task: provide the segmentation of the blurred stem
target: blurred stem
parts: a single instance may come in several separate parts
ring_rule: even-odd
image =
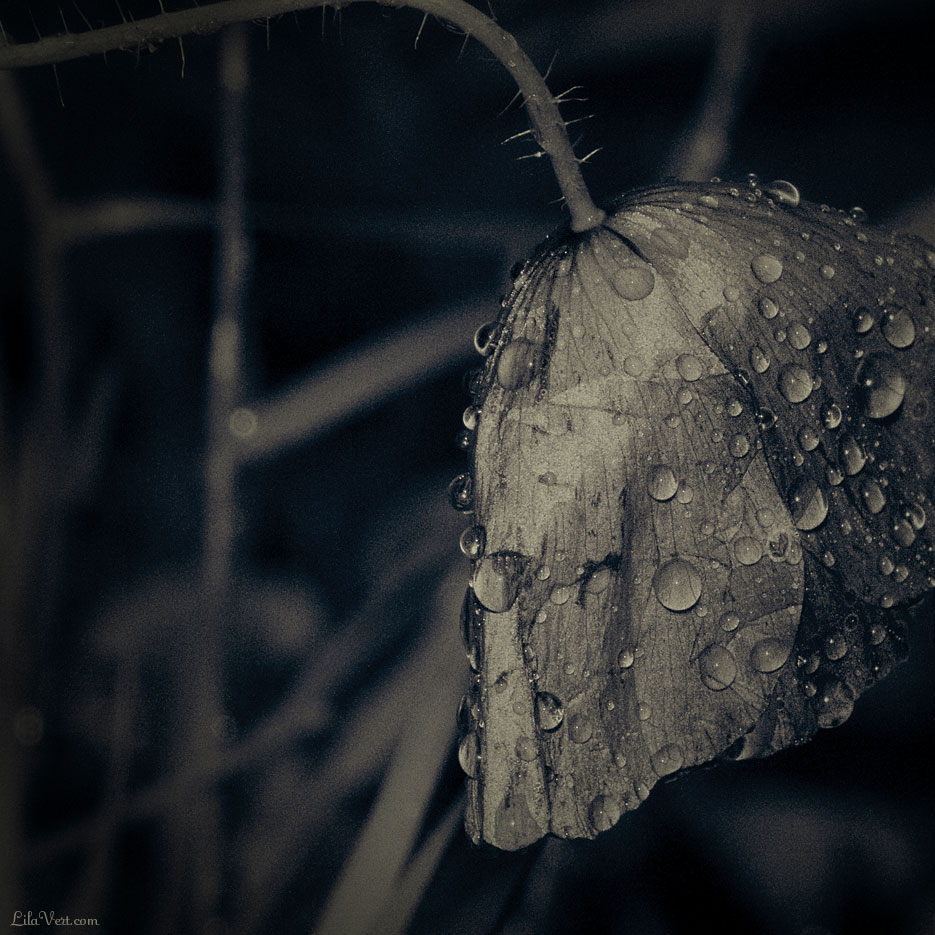
[[[393,7],[411,7],[451,23],[483,44],[511,74],[523,96],[536,141],[551,160],[554,172],[571,215],[571,229],[580,232],[599,226],[605,214],[594,205],[583,179],[556,102],[541,75],[513,36],[480,11],[462,0],[374,0],[382,5]],[[128,49],[190,34],[212,32],[230,24],[273,17],[283,13],[323,6],[339,9],[363,0],[223,0],[217,3],[89,31],[49,37],[20,45],[0,45],[0,69],[57,63],[119,49]]]

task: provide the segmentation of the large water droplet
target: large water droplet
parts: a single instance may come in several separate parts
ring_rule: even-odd
[[[708,688],[714,691],[719,691],[728,688],[735,680],[737,673],[737,666],[733,655],[727,648],[719,644],[711,644],[699,655],[699,670],[703,684]]]
[[[568,727],[568,732],[570,739],[574,742],[579,744],[588,742],[591,738],[593,734],[593,727],[589,718],[582,714],[576,714],[571,716]]]
[[[501,352],[497,365],[496,376],[498,382],[504,389],[513,390],[526,386],[532,379],[540,362],[542,349],[540,345],[524,339],[514,339]]]
[[[661,502],[667,501],[674,497],[678,487],[678,483],[672,468],[666,465],[657,465],[651,469],[648,489],[650,497]]]
[[[458,753],[460,766],[467,776],[475,780],[478,776],[480,769],[480,744],[477,734],[472,731],[465,735],[460,742]]]
[[[751,650],[750,659],[751,666],[756,670],[763,673],[771,673],[782,667],[788,659],[791,649],[791,644],[774,637],[768,637],[757,642]]]
[[[449,501],[454,508],[461,512],[471,511],[474,505],[473,486],[472,476],[466,472],[456,476],[450,483],[447,490]]]
[[[766,319],[770,320],[776,317],[779,312],[778,304],[771,298],[767,296],[762,296],[757,304],[761,315]]]
[[[817,721],[820,728],[832,728],[838,726],[846,721],[853,711],[855,699],[854,691],[844,682],[834,680],[827,683],[818,700],[817,711]]]
[[[682,767],[684,760],[682,749],[678,744],[672,743],[665,745],[651,755],[651,765],[658,776],[663,777],[677,771]]]
[[[881,512],[886,504],[886,498],[881,487],[875,480],[868,478],[861,484],[860,493],[864,505],[869,512],[873,514],[877,514]]]
[[[812,427],[805,425],[799,431],[797,437],[800,447],[805,451],[811,451],[818,447],[820,441],[820,437],[816,431]]]
[[[825,657],[833,662],[841,659],[847,654],[848,648],[847,639],[843,633],[835,632],[826,636],[823,643],[823,649]]]
[[[703,370],[701,362],[694,355],[686,353],[678,356],[675,361],[677,370],[680,376],[687,381],[692,382],[697,381],[703,374]]]
[[[473,581],[474,595],[483,607],[494,613],[501,613],[510,609],[516,599],[522,580],[526,559],[517,553],[504,551],[485,556],[475,570]]]
[[[559,698],[550,692],[539,692],[536,696],[536,711],[538,726],[544,731],[550,732],[555,730],[562,724],[564,717],[564,708]]]
[[[905,349],[912,345],[915,339],[916,331],[914,320],[908,312],[902,307],[895,306],[884,309],[881,326],[885,338],[894,348]]]
[[[809,531],[817,528],[826,518],[828,511],[828,501],[825,493],[815,480],[807,476],[803,476],[796,480],[790,488],[788,496],[788,500],[793,522],[796,528],[803,531]]]
[[[702,594],[702,579],[700,574],[692,564],[685,560],[676,558],[664,563],[654,574],[652,584],[658,600],[663,606],[672,611],[683,611],[689,609],[696,604]]]
[[[459,541],[460,548],[464,555],[471,559],[475,559],[482,555],[485,547],[486,539],[485,528],[482,526],[477,525],[469,527],[462,532]]]
[[[780,372],[778,383],[780,391],[786,400],[795,404],[801,403],[808,398],[812,391],[814,383],[811,376],[807,370],[797,364],[787,364]]]
[[[800,202],[800,195],[799,191],[794,184],[786,180],[779,179],[772,181],[769,185],[764,187],[764,192],[778,203],[790,207],[797,207]]]
[[[798,350],[803,350],[808,347],[812,339],[811,333],[805,325],[799,322],[793,322],[787,329],[787,337],[789,342],[792,347]]]
[[[857,474],[862,470],[866,463],[866,456],[857,441],[849,432],[841,437],[839,445],[840,456],[845,472],[848,476],[853,476]]]
[[[738,562],[743,565],[752,565],[758,563],[762,556],[762,547],[759,541],[752,537],[748,536],[740,536],[733,542],[733,553]]]
[[[621,807],[616,797],[609,795],[598,795],[592,801],[589,807],[589,816],[591,824],[595,831],[602,832],[614,826],[619,820],[621,813]]]
[[[768,368],[770,364],[770,360],[766,353],[758,346],[753,346],[750,351],[750,364],[755,373],[761,374],[765,372]]]
[[[587,579],[584,586],[585,592],[591,594],[598,594],[604,592],[610,585],[613,577],[613,573],[611,569],[604,564],[595,569]]]
[[[783,266],[781,261],[776,257],[770,254],[764,254],[756,257],[752,260],[751,265],[752,270],[757,279],[765,284],[769,284],[778,280],[781,276],[783,272]]]
[[[654,274],[648,266],[632,266],[619,268],[612,278],[612,284],[615,290],[624,298],[631,301],[636,301],[646,298],[653,291],[655,282]]]
[[[875,419],[883,419],[893,414],[901,405],[904,399],[907,387],[906,378],[890,357],[884,354],[874,353],[865,358],[858,369],[856,378],[861,395],[864,409],[869,417]]]

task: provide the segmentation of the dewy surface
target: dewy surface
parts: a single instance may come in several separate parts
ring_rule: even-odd
[[[473,564],[462,624],[475,681],[462,706],[460,759],[468,778],[467,828],[473,839],[516,850],[547,834],[592,838],[646,798],[657,780],[719,756],[765,756],[846,721],[857,697],[906,653],[901,613],[935,585],[932,539],[934,252],[924,242],[873,231],[860,216],[803,203],[788,182],[762,186],[753,176],[742,184],[687,184],[642,190],[622,199],[601,228],[581,235],[557,235],[519,272],[498,324],[479,337],[486,364],[464,424],[475,436],[474,472],[455,483],[453,498],[473,519],[463,545]]]

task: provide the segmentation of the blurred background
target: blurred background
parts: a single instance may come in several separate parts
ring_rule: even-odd
[[[750,933],[935,932],[935,805],[926,763],[935,733],[932,627],[915,626],[910,659],[860,702],[848,723],[772,760],[717,767],[659,786],[643,806],[594,842],[547,841],[516,855],[472,847],[463,836],[455,712],[469,675],[458,635],[458,610],[469,570],[456,542],[464,521],[446,505],[445,483],[469,463],[456,444],[475,327],[496,315],[511,266],[565,220],[547,160],[535,158],[525,119],[507,75],[478,44],[418,12],[366,4],[289,14],[210,34],[0,76],[0,923],[29,912],[93,920],[110,933],[616,933],[665,935],[709,928]],[[872,220],[935,236],[935,10],[924,0],[776,0],[770,4],[649,0],[492,0],[492,10],[561,93],[579,156],[596,201],[667,176],[791,178],[809,200],[866,208]],[[3,1],[0,24],[13,42],[156,15],[161,4],[147,0]]]

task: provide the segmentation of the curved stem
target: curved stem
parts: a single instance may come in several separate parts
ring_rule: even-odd
[[[543,78],[513,37],[483,13],[462,0],[366,0],[390,7],[411,7],[448,21],[479,41],[507,68],[522,93],[537,142],[549,157],[571,216],[571,228],[578,232],[599,226],[605,214],[594,205],[584,182],[556,103]],[[364,0],[222,0],[212,4],[84,32],[52,36],[21,45],[0,43],[0,69],[52,64],[119,49],[129,49],[193,33],[210,33],[237,22],[269,18],[288,12],[323,6],[341,8]]]

